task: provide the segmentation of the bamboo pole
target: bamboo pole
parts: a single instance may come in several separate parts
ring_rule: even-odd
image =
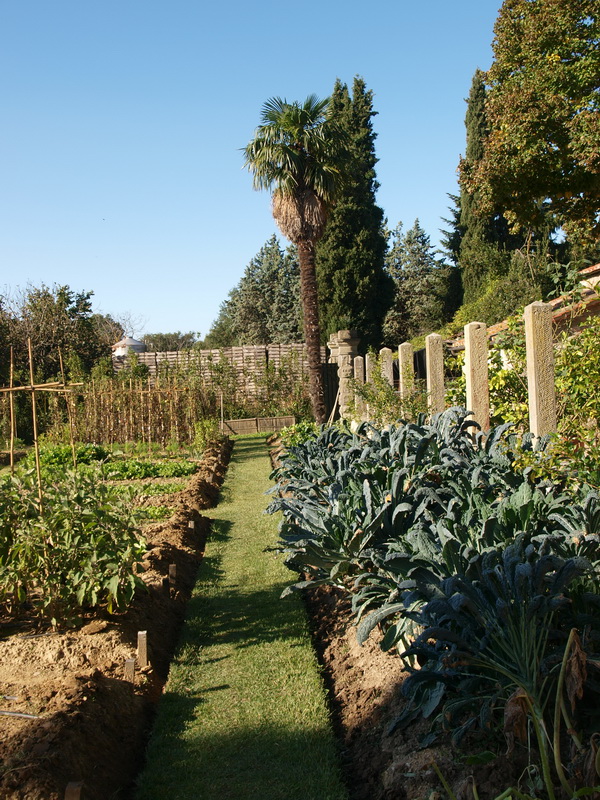
[[[28,336],[28,347],[29,363],[31,386],[32,413],[35,457],[38,486],[38,494],[40,513],[43,513],[43,500],[41,470],[39,448],[37,425],[37,416],[35,390],[32,349],[31,338]]]
[[[77,466],[76,453],[74,441],[73,421],[70,400],[66,391],[64,397],[67,408],[67,414],[69,423],[70,439],[73,463],[74,470]],[[61,375],[64,388],[66,385],[64,367],[61,349],[59,347],[59,356]]]
[[[29,390],[33,389],[37,391],[42,390],[50,390],[54,388],[62,387],[61,381],[57,382],[50,382],[42,384],[31,384],[27,387],[22,387],[18,386],[16,387],[0,388],[0,393],[8,393],[21,391],[25,388]]]
[[[134,399],[133,388],[133,378],[129,378],[129,441],[133,441],[135,437],[134,438],[133,431],[133,403]]]
[[[12,476],[14,473],[14,452],[15,430],[14,396],[12,392],[9,395],[10,419],[10,471]],[[10,388],[13,389],[14,379],[14,355],[13,346],[10,347]]]

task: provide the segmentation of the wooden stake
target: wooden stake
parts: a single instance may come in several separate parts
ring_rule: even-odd
[[[73,466],[75,470],[77,466],[76,453],[74,442],[74,436],[73,421],[70,400],[66,391],[64,397],[67,408],[67,412],[69,423],[70,437],[70,441],[72,453]],[[59,347],[59,357],[62,381],[64,388],[66,385],[65,374],[61,349]]]
[[[169,567],[169,583],[171,586],[175,586],[176,582],[176,578],[177,568],[176,564],[170,564]]]
[[[33,426],[34,444],[36,467],[38,486],[38,494],[40,513],[43,513],[43,504],[42,483],[37,424],[37,417],[34,376],[31,338],[28,337],[28,348],[31,386],[30,385],[32,404],[32,414]]]
[[[80,800],[81,796],[81,792],[83,787],[83,780],[78,782],[70,782],[67,786],[65,791],[64,800]]]
[[[148,666],[148,656],[147,635],[147,631],[138,631],[138,663],[141,669],[143,669]]]
[[[14,474],[14,451],[15,429],[14,397],[12,391],[9,396],[10,418],[10,469],[11,475]],[[13,389],[14,379],[14,355],[13,348],[11,345],[10,352],[10,388]]]
[[[134,682],[135,674],[135,658],[125,659],[124,676],[125,680],[132,683]]]

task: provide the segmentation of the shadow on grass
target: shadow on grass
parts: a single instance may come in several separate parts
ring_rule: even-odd
[[[172,800],[200,799],[205,800],[256,800],[342,800],[347,796],[340,779],[334,742],[327,726],[299,726],[292,728],[281,725],[247,721],[226,732],[222,731],[217,735],[197,725],[192,737],[184,722],[195,716],[197,700],[180,696],[172,697],[167,693],[163,700],[163,721],[169,740],[177,736],[177,749],[170,750],[168,759],[161,750],[148,752],[148,768],[140,782],[137,800],[156,800],[168,797]],[[161,740],[163,749],[169,745],[166,738]]]
[[[196,596],[189,602],[186,643],[201,647],[210,644],[228,644],[240,649],[283,639],[302,637],[306,629],[306,623],[303,614],[297,612],[298,597],[281,599],[281,594],[288,584],[283,581],[262,590],[244,590],[233,584],[222,586],[223,591],[217,596],[205,596],[202,591],[202,583],[198,584]],[[215,574],[215,568],[211,565],[210,570]]]
[[[262,435],[255,438],[245,438],[235,440],[232,460],[237,461],[247,460],[266,455],[266,436]]]

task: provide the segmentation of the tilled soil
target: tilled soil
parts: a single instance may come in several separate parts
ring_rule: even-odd
[[[199,511],[215,504],[230,451],[229,442],[207,452],[198,471],[178,494],[169,495],[168,503],[176,509],[171,519],[143,527],[149,548],[142,566],[147,591],[137,593],[131,608],[122,615],[97,614],[77,630],[40,631],[28,619],[0,620],[0,794],[3,800],[63,800],[69,785],[83,782],[80,793],[81,800],[105,800],[131,797],[131,786],[142,764],[147,735],[155,707],[163,687],[185,609],[204,550],[209,522]],[[136,657],[139,631],[147,632],[149,666],[142,668],[136,663],[133,681],[126,679],[125,662]],[[175,564],[175,580],[169,584],[169,569]]]

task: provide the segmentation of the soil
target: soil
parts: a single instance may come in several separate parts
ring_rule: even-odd
[[[496,759],[491,766],[469,766],[464,763],[464,756],[445,742],[423,748],[420,741],[430,732],[431,722],[423,720],[415,721],[406,729],[388,733],[390,727],[405,707],[407,700],[402,694],[402,684],[407,674],[399,657],[380,649],[378,635],[375,631],[363,646],[359,645],[347,595],[335,587],[321,586],[304,593],[316,650],[321,663],[329,697],[334,727],[340,743],[343,769],[351,800],[440,800],[447,797],[433,766],[434,760],[458,800],[473,800],[473,781],[480,798],[493,798],[518,781],[525,767],[522,753]],[[485,743],[472,743],[471,753],[486,750]]]
[[[0,619],[0,711],[0,797],[6,800],[60,800],[70,797],[86,800],[131,800],[136,775],[142,766],[144,751],[156,704],[161,694],[187,602],[203,552],[209,523],[200,511],[215,504],[229,454],[228,447],[208,452],[198,474],[165,502],[177,509],[171,519],[144,528],[148,543],[143,576],[148,591],[138,593],[132,606],[124,615],[91,615],[80,628],[62,631],[40,630],[29,619]],[[313,638],[324,672],[350,800],[408,800],[441,798],[439,782],[431,764],[433,758],[461,800],[472,797],[469,787],[469,771],[449,748],[419,749],[419,741],[428,728],[422,722],[388,736],[386,730],[406,702],[400,693],[404,674],[400,659],[380,651],[375,635],[362,647],[358,645],[346,597],[332,587],[320,587],[305,594]],[[500,779],[481,768],[476,778],[481,797],[493,796],[510,785],[519,769],[513,761],[500,763]],[[150,665],[143,668],[136,661],[133,681],[126,676],[126,662],[136,658],[138,631],[147,631]],[[169,586],[169,566],[176,564],[176,584]]]
[[[215,504],[231,450],[229,443],[207,450],[198,471],[179,493],[168,495],[168,505],[176,508],[171,519],[143,527],[148,547],[142,567],[146,591],[138,591],[130,609],[121,615],[91,614],[78,629],[56,631],[40,629],[39,622],[22,617],[13,619],[0,618],[0,797],[4,800],[61,800],[70,794],[83,800],[123,800],[131,796],[133,782],[142,764],[149,727],[164,684],[186,606],[204,550],[210,521],[199,512]],[[126,662],[136,658],[139,631],[147,633],[149,665],[144,667],[136,660],[133,681],[126,676]],[[175,565],[174,580],[169,584],[169,570]],[[77,792],[76,785],[82,781],[84,786]]]

